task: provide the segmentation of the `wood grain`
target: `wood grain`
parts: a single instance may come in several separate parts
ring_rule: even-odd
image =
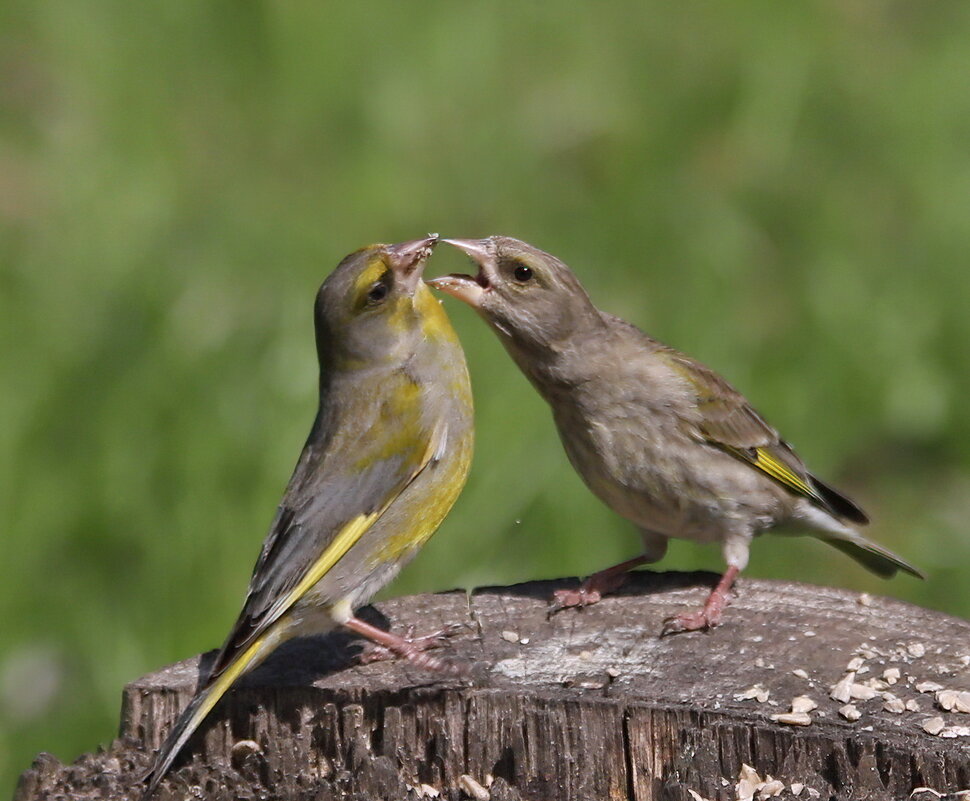
[[[713,575],[641,572],[619,593],[590,608],[546,615],[552,590],[577,585],[571,579],[392,599],[366,611],[372,622],[418,633],[463,623],[441,652],[471,670],[471,678],[440,677],[397,662],[357,663],[358,642],[343,634],[293,641],[240,683],[212,713],[159,793],[158,798],[414,799],[422,785],[448,799],[470,798],[466,776],[490,790],[491,799],[628,799],[638,801],[657,799],[735,799],[739,773],[746,764],[785,783],[778,798],[794,798],[791,785],[805,784],[825,799],[902,799],[921,786],[943,793],[970,788],[970,736],[947,736],[970,724],[970,714],[942,711],[923,682],[970,691],[970,622],[888,599],[862,597],[843,590],[769,581],[742,580],[722,626],[713,632],[657,637],[664,617],[701,604]],[[63,797],[118,799],[138,796],[132,783],[196,687],[201,658],[193,658],[140,678],[125,688],[119,739],[109,748],[67,767],[44,755],[21,778],[17,801]],[[883,680],[872,699],[853,701],[862,717],[851,723],[828,694],[855,656],[861,659],[855,683]],[[806,727],[777,722],[770,716],[787,713],[796,696],[808,696],[817,704]],[[922,725],[939,716],[946,728],[941,735],[929,735]]]

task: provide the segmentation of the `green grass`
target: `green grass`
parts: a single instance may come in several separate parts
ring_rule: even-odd
[[[429,2],[320,5],[294,2],[34,3],[0,4],[0,527],[6,545],[0,601],[0,795],[40,749],[67,760],[113,737],[123,683],[153,668],[219,644],[238,609],[253,561],[311,421],[316,400],[311,305],[316,286],[344,254],[368,242],[409,240],[431,230],[454,236],[517,235],[558,254],[574,267],[598,303],[717,368],[743,390],[822,475],[850,491],[874,514],[873,536],[926,569],[930,580],[881,583],[835,552],[807,540],[759,540],[748,574],[827,583],[891,595],[959,615],[970,615],[970,597],[959,591],[970,565],[970,417],[968,224],[970,107],[970,9],[964,3],[638,3],[476,4]],[[477,400],[478,451],[468,488],[436,538],[390,590],[395,593],[587,573],[636,551],[632,529],[586,493],[565,462],[547,411],[479,320],[447,302],[469,354]],[[664,568],[719,567],[716,551],[677,543]],[[441,252],[431,274],[460,268],[459,256]]]

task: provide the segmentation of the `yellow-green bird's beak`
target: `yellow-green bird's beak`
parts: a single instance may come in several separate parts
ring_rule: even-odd
[[[396,280],[400,286],[404,287],[408,294],[413,294],[422,276],[424,265],[439,240],[438,234],[432,234],[424,239],[384,246],[386,263],[394,273]]]
[[[443,239],[442,241],[457,248],[469,256],[479,268],[478,274],[474,276],[462,274],[453,274],[426,281],[430,286],[453,296],[476,309],[480,307],[483,295],[490,287],[489,274],[494,274],[496,267],[496,260],[493,246],[489,239],[476,240],[464,239]]]

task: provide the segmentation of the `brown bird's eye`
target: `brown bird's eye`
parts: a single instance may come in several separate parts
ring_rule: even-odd
[[[533,271],[525,265],[519,264],[514,268],[513,275],[516,281],[521,283],[525,283],[531,280],[533,276]]]
[[[369,304],[374,305],[381,303],[388,295],[389,289],[386,283],[382,282],[378,282],[368,291],[367,300]]]

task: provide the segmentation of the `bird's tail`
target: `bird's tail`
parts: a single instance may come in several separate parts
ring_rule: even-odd
[[[924,578],[923,574],[915,567],[891,551],[866,538],[855,529],[844,523],[833,515],[811,502],[804,501],[798,506],[794,519],[801,525],[807,526],[808,533],[824,541],[843,552],[880,577],[891,578],[900,570],[919,578]]]
[[[182,713],[169,733],[157,756],[153,766],[143,779],[149,784],[141,797],[141,801],[148,801],[182,749],[205,718],[228,689],[241,675],[257,666],[278,645],[281,638],[275,635],[275,627],[259,637],[243,651],[222,671],[215,677],[210,679],[205,687],[197,693]]]
[[[856,536],[850,537],[842,537],[827,533],[817,535],[823,540],[852,558],[866,568],[882,578],[891,578],[900,570],[921,579],[925,577],[921,571],[897,555],[885,548],[863,537],[855,532],[851,532]]]

